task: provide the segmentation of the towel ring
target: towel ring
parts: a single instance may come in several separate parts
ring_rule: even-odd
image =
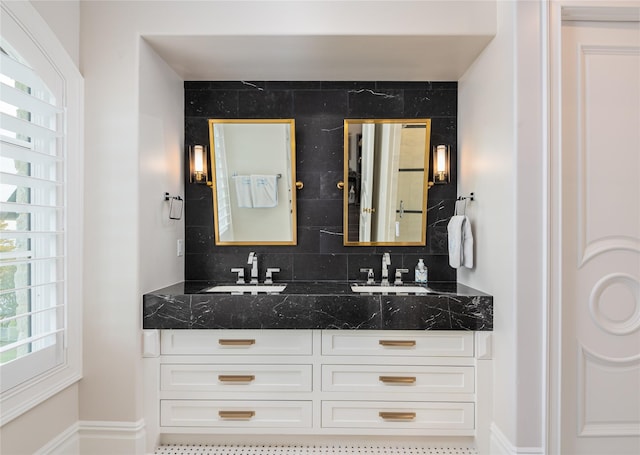
[[[466,210],[467,200],[463,198],[458,198],[454,203],[454,212],[453,216],[455,216],[459,215],[458,210],[458,202],[460,202],[464,200],[464,206],[462,215],[466,215]]]
[[[467,201],[474,201],[474,192],[470,192],[469,196],[459,196],[454,203],[454,216],[456,216],[458,211],[457,209],[458,205],[458,202],[463,201],[464,201],[464,204],[463,215],[466,215]]]

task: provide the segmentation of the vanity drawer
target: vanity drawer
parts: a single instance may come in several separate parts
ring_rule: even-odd
[[[447,331],[435,331],[431,332],[415,331],[341,331],[327,330],[322,332],[322,355],[383,356],[407,356],[416,357],[420,356],[441,357],[474,357],[473,332]]]
[[[381,429],[423,429],[446,430],[474,430],[474,403],[424,402],[372,402],[342,401],[322,401],[322,426],[326,428],[358,428]]]
[[[161,353],[167,355],[230,355],[234,356],[243,355],[310,355],[312,351],[312,338],[311,331],[304,330],[164,330],[161,333]]]
[[[182,427],[256,428],[310,428],[312,423],[312,401],[246,401],[206,400],[161,400],[160,412],[161,416],[161,426]]]
[[[310,392],[312,388],[312,365],[247,365],[187,364],[162,364],[161,369],[161,390],[168,391],[199,391],[222,392]]]
[[[322,390],[330,392],[374,392],[411,393],[474,393],[474,367],[468,366],[393,366],[371,365],[322,365]]]

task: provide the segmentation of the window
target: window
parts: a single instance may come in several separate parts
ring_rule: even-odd
[[[81,234],[81,196],[74,195],[81,187],[80,121],[82,81],[74,65],[40,17],[27,2],[3,2],[2,6],[2,25],[0,31],[0,405],[3,410],[0,421],[2,425],[80,378],[80,282]]]
[[[62,362],[62,349],[64,333],[64,209],[65,193],[63,166],[61,125],[63,112],[52,92],[6,40],[0,38],[0,310],[0,366],[16,362],[8,371],[3,370],[2,391],[9,389],[38,373],[34,368],[45,371]],[[37,365],[26,366],[25,357],[38,356]]]

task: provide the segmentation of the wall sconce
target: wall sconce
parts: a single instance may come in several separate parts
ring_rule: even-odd
[[[208,175],[208,168],[207,147],[202,145],[195,145],[190,147],[189,151],[190,163],[190,182],[198,184],[211,184]]]
[[[438,145],[433,148],[433,184],[445,184],[450,182],[450,145]]]

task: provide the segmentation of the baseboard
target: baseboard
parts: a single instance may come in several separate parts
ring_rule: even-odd
[[[80,454],[78,431],[79,424],[76,422],[34,453],[34,455],[59,455]]]
[[[112,439],[110,438],[121,439],[138,439],[140,434],[144,434],[145,425],[144,418],[136,422],[120,421],[80,421],[78,424],[78,432],[82,438],[98,437]]]
[[[100,421],[80,421],[78,427],[78,431],[80,447],[80,453],[90,453],[94,455],[114,455],[119,454],[128,455],[145,453],[145,425],[144,418],[136,422]]]
[[[73,455],[85,453],[111,455],[119,454],[128,455],[145,453],[145,424],[143,419],[136,422],[94,421],[78,421],[38,450],[34,455]]]
[[[132,455],[145,454],[145,424],[143,419],[136,422],[96,421],[78,421],[38,450],[34,455],[76,455],[88,453],[95,455]]]
[[[490,453],[493,455],[544,455],[544,450],[540,447],[520,447],[514,446],[495,423],[492,423],[490,427]]]

